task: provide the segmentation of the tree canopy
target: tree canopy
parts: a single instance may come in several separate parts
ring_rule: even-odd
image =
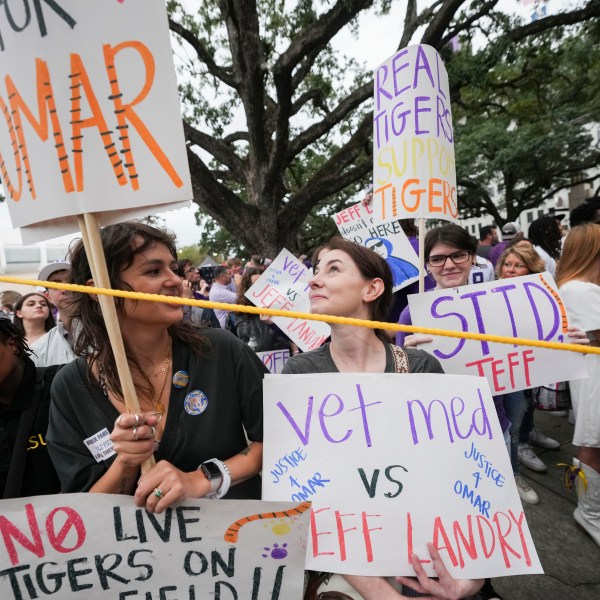
[[[333,51],[332,40],[342,28],[356,28],[358,15],[371,8],[385,14],[394,0],[203,0],[182,2],[168,1],[171,31],[181,43],[181,52],[186,58],[181,67],[181,91],[185,109],[184,119],[195,203],[251,252],[275,255],[283,246],[293,251],[309,248],[334,231],[331,219],[324,223],[319,214],[336,212],[369,180],[372,167],[372,78],[358,63]],[[500,143],[505,139],[504,161],[523,162],[523,156],[536,156],[535,149],[526,147],[532,133],[544,133],[544,120],[526,121],[527,104],[535,105],[536,91],[533,87],[524,99],[503,97],[504,92],[523,90],[518,78],[526,75],[528,85],[539,85],[528,69],[531,62],[540,70],[544,58],[550,71],[561,36],[572,27],[600,16],[600,2],[589,0],[579,7],[525,24],[497,10],[498,0],[435,0],[419,11],[416,0],[401,0],[406,7],[403,24],[398,24],[398,49],[415,42],[427,43],[444,52],[451,74],[452,97],[460,109],[477,108],[459,135],[469,143],[457,158],[471,160],[481,146],[476,136]],[[474,204],[476,198],[485,199],[485,178],[493,168],[480,163],[473,172],[461,174],[461,181],[469,191],[469,210],[494,209],[489,203]],[[544,182],[544,174],[530,174],[513,186],[505,182],[508,211],[515,211],[541,195],[516,197],[512,191]],[[476,34],[485,40],[482,51],[447,53],[448,42],[457,37],[466,45]],[[552,131],[556,140],[569,133],[567,115],[563,114]],[[524,126],[519,152],[510,156],[515,127]],[[506,106],[495,113],[503,118],[493,125],[489,116],[493,103]],[[495,99],[485,103],[486,85],[497,85]],[[554,116],[561,107],[558,96],[547,109]],[[512,69],[501,66],[510,62],[512,52],[518,59]],[[561,94],[574,92],[565,80]],[[584,138],[579,135],[571,147],[577,149]],[[563,175],[565,181],[574,173],[567,171]]]

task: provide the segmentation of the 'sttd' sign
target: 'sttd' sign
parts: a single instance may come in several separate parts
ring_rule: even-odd
[[[376,221],[389,221],[401,218],[434,218],[456,221],[458,216],[454,145],[448,77],[441,58],[434,48],[426,45],[414,45],[401,50],[378,67],[374,76],[374,115],[373,174],[374,180],[373,201]]]
[[[33,241],[76,230],[76,215],[88,212],[102,213],[100,223],[118,222],[140,214],[156,211],[192,197],[187,159],[165,4],[162,0],[128,0],[124,2],[101,0],[36,2],[5,2],[0,14],[0,108],[4,116],[0,125],[0,173],[8,198],[13,227],[23,227],[24,240]]]
[[[363,374],[339,373],[311,375],[266,375],[264,386],[265,430],[263,470],[263,498],[295,502],[312,501],[311,528],[307,551],[307,568],[320,571],[365,575],[413,575],[410,557],[413,550],[424,563],[424,568],[433,575],[426,543],[431,542],[438,548],[447,568],[455,578],[472,578],[542,572],[513,479],[511,464],[486,379],[478,377],[434,374]]]
[[[188,500],[157,515],[135,507],[131,497],[103,494],[63,494],[0,501],[0,598],[22,600],[50,598],[96,600],[151,600],[220,598],[224,600],[300,600],[302,593],[309,504],[271,503],[256,501],[234,501]]]
[[[568,316],[551,275],[543,273],[409,296],[409,303],[413,325],[466,332],[479,333],[562,343],[567,341]],[[554,382],[587,377],[584,354],[533,347],[517,346],[481,341],[435,336],[433,343],[421,346],[439,359],[446,373],[469,374],[486,377],[494,393],[500,394],[544,385],[550,377]]]

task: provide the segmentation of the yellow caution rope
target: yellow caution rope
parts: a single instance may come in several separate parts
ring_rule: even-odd
[[[0,282],[42,287],[89,294],[99,294],[135,300],[141,300],[199,307],[254,314],[263,314],[293,319],[302,319],[388,330],[473,340],[577,352],[587,354],[600,354],[600,347],[592,347],[587,345],[568,343],[561,343],[476,333],[472,332],[462,332],[414,326],[328,315],[323,315],[258,307],[183,298],[176,296],[169,296],[100,288],[89,286],[17,278],[6,276],[0,276]]]

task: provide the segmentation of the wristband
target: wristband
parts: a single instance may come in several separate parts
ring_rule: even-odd
[[[207,497],[213,499],[219,499],[226,495],[230,487],[231,483],[231,474],[226,464],[222,461],[218,459],[214,458],[207,461],[202,464],[211,463],[217,467],[221,473],[222,477],[222,482],[219,488],[215,491],[206,496]]]

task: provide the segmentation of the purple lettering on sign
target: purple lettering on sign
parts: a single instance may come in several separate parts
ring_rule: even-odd
[[[451,316],[455,316],[460,320],[462,327],[462,331],[464,332],[468,331],[468,323],[466,318],[462,314],[455,312],[451,312],[444,314],[438,313],[438,305],[445,301],[453,301],[453,297],[449,296],[442,296],[434,301],[431,307],[431,315],[435,318],[443,318]],[[438,350],[434,350],[433,352],[436,357],[442,359],[449,359],[456,355],[463,347],[467,339],[460,339],[454,351],[448,354],[445,354]]]
[[[393,96],[383,87],[387,79],[388,73],[388,67],[385,65],[383,65],[377,69],[376,74],[376,88],[377,92],[376,97],[376,106],[378,111],[380,111],[382,102],[380,97],[383,96],[389,100],[391,100]]]
[[[421,101],[426,101],[424,102],[429,104],[430,98],[426,96],[417,96],[415,99],[415,134],[418,135],[426,134],[430,133],[429,129],[420,129],[419,120],[419,113],[430,113],[432,109],[428,107],[420,108]]]
[[[403,93],[411,87],[410,84],[403,87],[399,89],[399,80],[398,76],[401,72],[403,70],[409,67],[409,61],[402,62],[399,66],[400,61],[405,57],[408,51],[405,49],[395,55],[392,61],[392,68],[394,84],[394,92],[396,97]],[[408,79],[408,76],[405,78]]]
[[[368,422],[366,412],[366,407],[383,403],[380,401],[373,402],[366,405],[360,384],[357,384],[356,386],[359,402],[359,406],[353,409],[350,409],[350,411],[359,410],[361,411],[361,416],[363,424],[363,428],[365,435],[365,440],[368,447],[370,447],[372,444]]]
[[[314,399],[314,396],[309,396],[308,405],[305,424],[303,432],[300,428],[295,420],[285,407],[282,402],[278,402],[276,405],[281,411],[289,422],[303,444],[304,445],[308,444],[310,436],[310,429]]]
[[[421,71],[424,71],[428,78],[430,82],[432,87],[435,87],[435,83],[428,60],[423,47],[419,45],[417,48],[417,53],[416,57],[413,84],[413,88],[415,88],[419,85],[418,81]]]
[[[488,435],[489,439],[493,438],[491,427],[481,391],[478,387],[477,391],[479,402],[477,403],[469,399],[466,403],[460,398],[454,397],[449,401],[449,409],[444,401],[435,399],[428,403],[415,399],[407,402],[407,407],[412,437],[414,446],[420,443],[418,425],[425,425],[429,440],[433,440],[437,434],[447,434],[449,441],[454,444],[454,436],[467,440],[473,433],[481,437]],[[468,428],[463,435],[459,426],[459,419],[465,412],[465,406],[477,406],[473,411],[469,410],[461,420],[466,421]],[[438,409],[437,413],[444,417],[446,427],[444,428],[442,418],[438,419],[437,429],[434,431],[433,417],[435,417],[434,408]],[[417,407],[420,411],[413,411],[413,406]],[[416,419],[419,413],[423,419]]]
[[[294,258],[290,257],[284,256],[284,263],[283,268],[284,272],[288,272],[293,277],[295,277],[294,282],[295,283],[302,277],[305,271],[305,267],[298,264]]]
[[[507,293],[510,290],[516,289],[516,284],[506,284],[492,289],[490,293],[500,293],[504,296],[504,300],[509,313],[510,323],[511,321],[512,335],[513,337],[517,337],[517,330],[514,316],[510,300]]]
[[[323,401],[319,410],[319,419],[322,431],[327,440],[333,443],[340,443],[346,441],[351,435],[353,430],[351,429],[346,430],[345,435],[340,439],[336,439],[331,436],[325,422],[325,418],[334,417],[344,410],[344,405],[343,400],[337,394],[331,393],[326,396]],[[327,413],[325,410],[331,398],[337,400],[337,407],[335,407],[332,413]]]
[[[560,325],[560,317],[559,310],[552,296],[548,293],[544,287],[532,282],[525,282],[523,285],[531,306],[535,319],[538,332],[538,340],[542,340],[547,341],[552,339],[559,329]],[[552,328],[548,334],[544,337],[543,325],[542,324],[537,306],[532,293],[535,289],[539,290],[549,302],[552,308],[554,317]]]
[[[487,333],[484,325],[478,298],[480,296],[485,296],[487,292],[485,291],[474,291],[460,296],[461,299],[470,299],[472,303],[479,333],[483,334]],[[482,354],[485,356],[490,354],[488,341],[481,341]]]

